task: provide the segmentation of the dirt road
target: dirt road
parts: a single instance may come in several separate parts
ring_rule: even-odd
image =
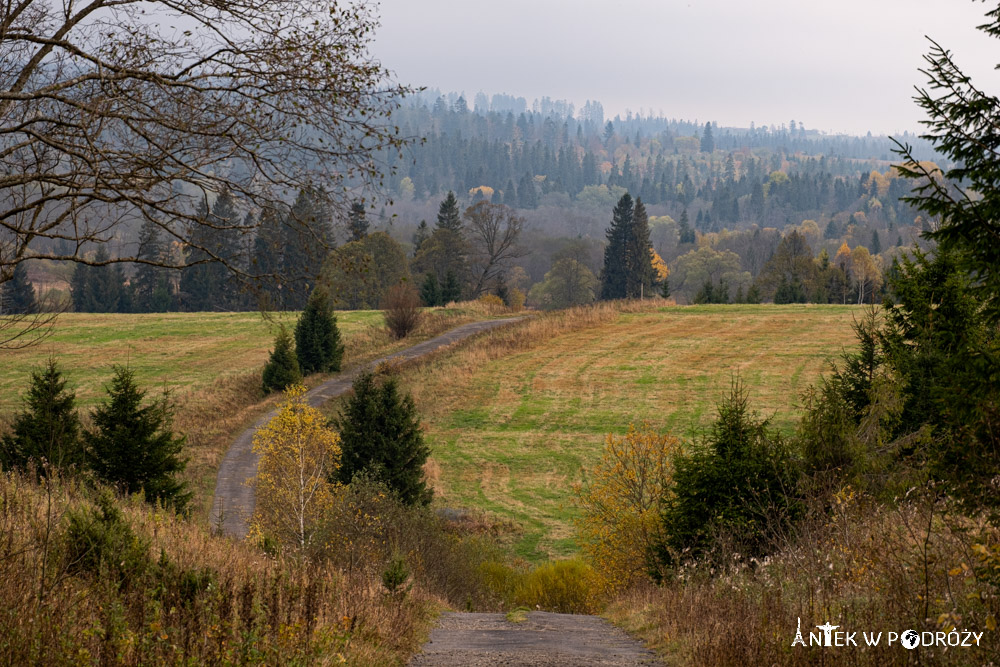
[[[553,667],[649,665],[661,664],[651,652],[603,619],[593,616],[532,612],[520,623],[509,622],[504,614],[470,613],[445,613],[420,653],[411,660],[410,667],[473,667],[501,665],[522,665],[536,667]]]
[[[219,468],[213,503],[211,522],[212,527],[220,526],[225,534],[241,538],[246,536],[249,519],[253,512],[255,500],[253,488],[246,483],[257,474],[258,456],[252,452],[252,440],[254,433],[277,414],[275,409],[263,416],[248,429],[241,433],[229,448]],[[466,324],[434,338],[401,351],[382,357],[363,366],[337,376],[310,390],[306,395],[307,402],[315,408],[350,390],[354,379],[364,370],[373,368],[382,362],[392,360],[411,360],[478,333],[523,319],[519,317],[477,322]]]

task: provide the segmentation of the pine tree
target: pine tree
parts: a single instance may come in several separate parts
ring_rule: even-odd
[[[433,272],[428,272],[422,284],[420,294],[421,299],[425,306],[432,307],[442,305],[441,292],[436,276]]]
[[[419,251],[422,244],[429,238],[431,233],[427,224],[426,220],[421,220],[412,238],[413,251],[414,255]]]
[[[281,325],[275,340],[274,348],[262,373],[262,386],[265,393],[284,390],[288,387],[301,381],[302,376],[293,346],[292,336],[285,327]]]
[[[447,195],[440,205],[436,225],[437,229],[445,229],[460,233],[462,227],[461,216],[456,196],[453,191],[449,191]]]
[[[31,372],[28,393],[24,400],[26,408],[14,418],[12,432],[0,441],[0,464],[6,471],[15,468],[24,470],[32,460],[37,466],[39,474],[45,474],[46,470],[42,465],[63,469],[84,463],[84,451],[79,432],[79,421],[75,406],[75,393],[66,390],[66,383],[54,360],[50,358],[45,368]]]
[[[431,451],[423,440],[413,400],[408,394],[400,396],[397,380],[393,376],[379,380],[369,371],[358,377],[353,384],[353,395],[334,424],[340,433],[342,453],[338,479],[344,484],[350,483],[357,474],[366,473],[396,493],[401,501],[407,505],[428,504],[432,495],[423,478],[423,466]]]
[[[679,220],[679,235],[678,244],[684,244],[688,243],[692,244],[696,242],[696,236],[694,231],[690,225],[687,210],[686,208],[683,210]]]
[[[0,315],[19,314],[28,314],[37,312],[37,304],[32,283],[28,280],[26,266],[23,261],[14,266],[12,278],[0,286]]]
[[[701,138],[700,147],[701,152],[708,153],[714,152],[715,148],[714,138],[712,132],[712,126],[710,122],[706,122],[704,131]]]
[[[255,276],[256,295],[262,310],[276,310],[282,306],[281,288],[283,287],[282,274],[283,253],[282,242],[282,213],[273,209],[267,209],[260,212],[258,223],[258,229],[252,248],[248,272]]]
[[[534,179],[531,174],[526,172],[519,182],[517,190],[518,192],[518,203],[520,208],[527,209],[534,209],[538,207],[538,196],[535,186]]]
[[[332,243],[328,212],[322,201],[322,193],[309,190],[301,190],[282,227],[282,246],[284,250],[281,274],[283,278],[283,309],[298,310],[303,308],[322,271],[322,267]]]
[[[128,312],[129,305],[124,284],[124,277],[120,266],[107,264],[110,258],[106,250],[102,245],[94,258],[96,265],[76,264],[71,281],[71,294],[75,312],[109,313]]]
[[[608,244],[605,248],[604,255],[604,263],[601,278],[601,299],[619,299],[627,297],[627,259],[629,231],[633,222],[634,208],[633,201],[630,195],[625,193],[614,208],[612,222],[606,233]]]
[[[364,204],[358,200],[352,203],[348,219],[348,229],[351,235],[351,241],[358,241],[367,236],[370,225],[366,218],[366,212]]]
[[[299,318],[295,330],[296,355],[300,371],[305,375],[320,372],[336,372],[340,370],[344,349],[329,295],[323,287],[317,287],[310,296],[305,308]]]
[[[664,299],[671,297],[671,292],[669,284],[669,277],[664,279],[661,290],[661,295]]]
[[[186,467],[186,459],[181,458],[185,436],[175,436],[170,429],[172,414],[165,399],[143,406],[146,392],[138,388],[132,370],[122,366],[115,366],[113,379],[107,389],[108,399],[92,411],[91,418],[94,428],[84,432],[89,467],[99,479],[129,494],[142,492],[148,502],[162,502],[179,510],[183,509],[190,496],[184,485],[177,477]]]
[[[879,236],[877,230],[873,230],[872,233],[871,247],[869,248],[871,255],[877,255],[881,253],[881,244]]]

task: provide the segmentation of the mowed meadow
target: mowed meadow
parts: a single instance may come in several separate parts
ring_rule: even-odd
[[[848,306],[729,306],[635,307],[629,313],[598,305],[574,324],[572,314],[561,314],[553,327],[545,324],[545,316],[502,333],[492,334],[458,352],[407,373],[407,386],[415,395],[433,455],[427,466],[440,506],[480,510],[520,525],[515,547],[519,555],[535,561],[576,553],[572,487],[600,457],[607,433],[623,434],[630,423],[648,422],[654,428],[694,443],[715,418],[715,407],[737,372],[750,389],[754,407],[786,434],[794,432],[802,392],[830,368],[828,364],[855,341],[852,324],[863,310]],[[497,353],[495,340],[510,353]]]
[[[189,460],[185,476],[194,493],[194,507],[207,517],[219,462],[236,434],[273,406],[278,396],[264,396],[261,389],[261,371],[269,356],[279,325],[294,328],[299,313],[236,312],[232,313],[97,314],[63,314],[57,318],[49,336],[42,343],[25,349],[5,351],[0,374],[0,421],[8,421],[22,406],[21,398],[28,385],[29,373],[43,366],[50,356],[57,361],[86,423],[89,410],[106,396],[104,388],[112,376],[112,364],[129,365],[150,401],[166,390],[175,409],[174,429],[188,436],[185,454]],[[490,315],[472,306],[429,310],[417,331],[405,340],[395,341],[386,331],[382,311],[339,311],[336,316],[345,348],[344,365],[345,369],[403,348],[470,321]],[[306,381],[313,386],[326,376],[313,376]]]

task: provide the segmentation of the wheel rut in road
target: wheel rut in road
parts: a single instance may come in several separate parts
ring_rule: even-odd
[[[228,450],[219,468],[212,507],[211,526],[220,528],[224,534],[243,539],[247,533],[249,520],[254,510],[255,500],[254,490],[247,482],[256,476],[259,457],[252,450],[253,434],[277,414],[276,408],[264,415],[237,437]],[[387,355],[347,372],[339,374],[307,392],[305,398],[309,405],[318,407],[350,390],[354,380],[362,371],[374,369],[378,364],[388,361],[405,361],[417,359],[441,348],[479,333],[525,319],[522,317],[475,322],[458,327],[441,335],[403,350]]]
[[[562,667],[655,665],[662,664],[653,653],[602,618],[595,616],[537,612],[527,613],[525,620],[519,623],[510,622],[504,614],[482,613],[447,613],[442,615],[438,626],[432,630],[429,641],[409,663],[409,667],[481,667],[497,665],[522,665],[536,667]]]

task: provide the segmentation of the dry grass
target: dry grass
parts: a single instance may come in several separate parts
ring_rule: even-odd
[[[533,560],[570,555],[577,549],[570,525],[575,515],[569,487],[599,458],[606,433],[623,434],[629,424],[646,420],[655,429],[691,439],[713,421],[716,403],[728,388],[732,373],[739,372],[751,389],[753,404],[763,414],[776,413],[776,425],[788,433],[797,419],[797,396],[823,372],[829,359],[854,342],[851,325],[856,309],[849,307],[784,306],[661,307],[662,302],[604,304],[541,316],[485,335],[404,375],[407,387],[414,395],[433,451],[431,464],[436,488],[448,506],[479,508],[519,522],[526,531],[517,546],[518,554]]]
[[[978,542],[996,547],[1000,534],[983,523],[951,518],[942,503],[924,500],[893,508],[859,502],[843,496],[831,515],[808,522],[798,540],[764,563],[735,565],[729,572],[682,571],[677,579],[658,589],[651,586],[636,588],[613,603],[607,612],[610,619],[654,646],[671,665],[814,665],[843,664],[879,666],[921,664],[959,665],[996,663],[1000,656],[995,620],[1000,614],[999,580],[971,546]],[[979,648],[927,648],[909,652],[898,643],[888,647],[887,632],[901,633],[909,628],[921,632],[975,631],[984,633]],[[830,648],[791,648],[800,617],[806,643],[817,625],[829,622],[857,635],[858,647]],[[861,632],[885,633],[879,647],[865,647]]]
[[[92,495],[77,483],[56,481],[42,488],[6,473],[0,476],[0,609],[0,664],[90,665],[211,664],[336,664],[377,665],[398,664],[415,651],[429,626],[435,604],[417,590],[404,597],[386,595],[375,577],[359,574],[349,577],[331,567],[266,556],[247,544],[209,535],[207,530],[131,499],[120,502],[125,522],[135,534],[130,543],[142,545],[128,563],[137,564],[115,580],[115,563],[104,561],[98,570],[84,568],[69,556],[74,539],[69,528],[69,515],[88,516]]]

